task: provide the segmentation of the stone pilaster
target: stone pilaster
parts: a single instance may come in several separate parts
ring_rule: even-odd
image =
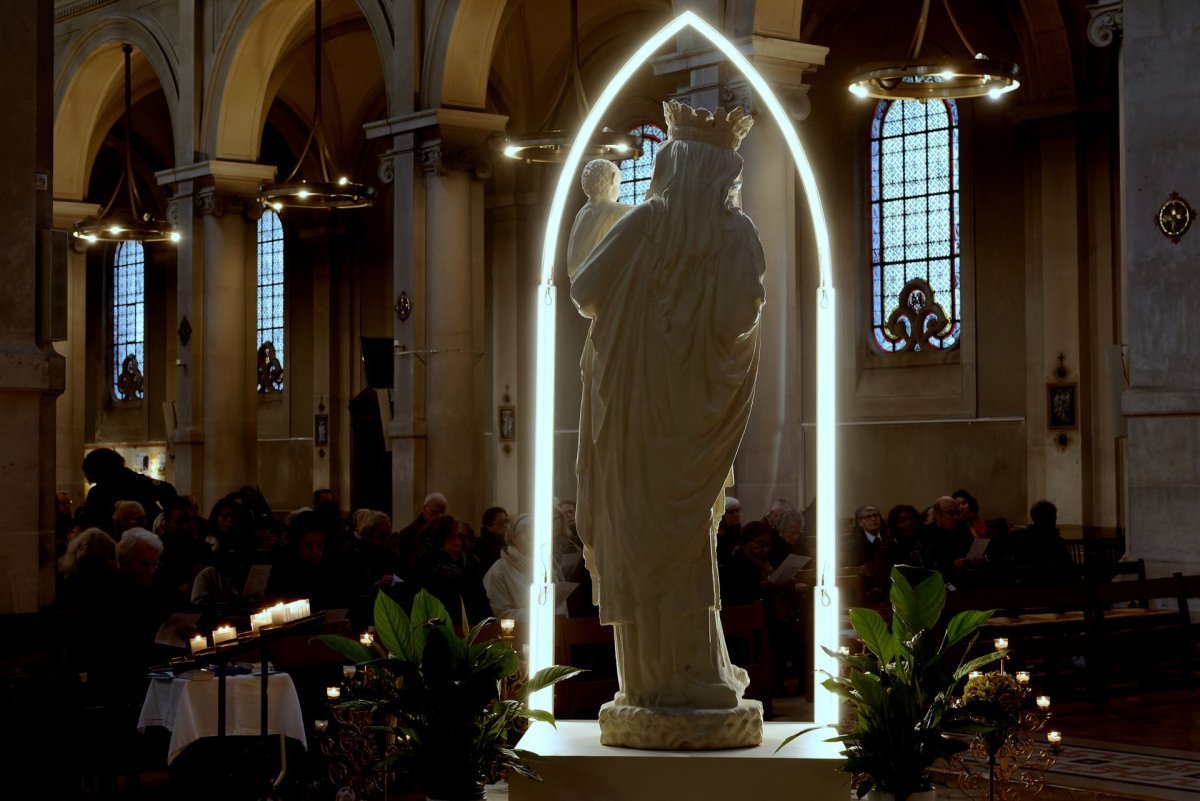
[[[451,513],[473,520],[483,509],[483,382],[481,359],[484,350],[483,217],[483,179],[491,169],[486,137],[504,129],[504,116],[437,108],[367,125],[368,137],[392,136],[394,145],[380,171],[391,179],[395,198],[395,231],[413,230],[413,240],[397,235],[393,263],[395,362],[393,419],[390,432],[393,461],[393,517],[399,522],[410,520],[425,494],[436,490],[447,495]]]
[[[1194,224],[1176,245],[1159,231],[1154,222],[1158,208],[1175,191],[1196,207],[1200,205],[1200,154],[1195,145],[1195,132],[1200,126],[1200,94],[1191,76],[1200,41],[1200,5],[1188,0],[1164,0],[1158,3],[1131,3],[1124,9],[1121,42],[1122,183],[1126,321],[1129,360],[1128,387],[1121,403],[1128,422],[1128,554],[1146,559],[1148,572],[1161,575],[1177,570],[1192,574],[1200,569],[1197,535],[1190,523],[1200,511],[1200,360],[1196,356],[1200,334],[1194,312],[1200,304],[1200,285],[1195,268],[1200,259],[1200,226]]]
[[[9,126],[0,153],[0,214],[9,233],[0,241],[0,264],[4,277],[0,289],[0,411],[0,485],[6,489],[6,510],[0,517],[0,613],[32,613],[54,601],[55,402],[64,385],[64,360],[53,348],[38,313],[45,291],[51,254],[52,81],[52,4],[19,0],[0,0],[5,46],[0,51],[0,68],[6,76],[5,113],[22,124]]]
[[[178,336],[176,428],[170,437],[174,453],[177,489],[195,495],[203,509],[236,486],[257,483],[257,410],[255,390],[255,221],[258,211],[254,197],[259,183],[274,176],[273,166],[211,161],[188,165],[157,174],[160,183],[176,187],[172,210],[183,236],[178,265]]]
[[[67,252],[67,338],[56,346],[65,358],[64,391],[56,403],[56,489],[68,492],[76,505],[82,504],[84,496],[84,479],[81,467],[84,451],[86,359],[86,249],[70,238]],[[69,232],[77,221],[99,214],[100,208],[97,204],[57,200],[53,202],[54,230]]]

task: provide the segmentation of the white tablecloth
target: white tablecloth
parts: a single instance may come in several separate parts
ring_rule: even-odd
[[[172,731],[167,760],[171,763],[186,747],[199,738],[217,736],[217,707],[218,681],[214,678],[206,680],[176,678],[172,680],[151,680],[138,722],[139,732],[150,726],[162,726]],[[261,734],[260,707],[260,675],[240,675],[227,677],[226,698],[226,734],[256,736]],[[268,731],[299,741],[307,749],[303,718],[294,684],[286,672],[269,675],[268,688]]]

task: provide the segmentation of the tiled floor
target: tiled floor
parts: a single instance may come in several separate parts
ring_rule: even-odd
[[[1042,801],[1200,801],[1200,691],[1169,690],[1158,693],[1118,696],[1101,701],[1054,702],[1053,728],[1063,731],[1065,747],[1053,769],[1046,774],[1047,787],[1036,797]],[[811,713],[811,706],[801,698],[775,699],[776,720],[805,720]],[[940,790],[939,798],[945,801],[961,801],[969,797],[952,787]]]

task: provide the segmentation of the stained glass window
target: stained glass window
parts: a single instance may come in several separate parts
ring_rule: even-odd
[[[666,139],[666,133],[654,124],[644,124],[632,130],[628,134],[642,137],[643,144],[641,157],[620,161],[621,181],[619,199],[621,203],[636,204],[644,201],[651,180],[655,155],[659,147]]]
[[[872,278],[873,291],[872,328],[876,345],[884,351],[920,350],[923,342],[938,350],[954,347],[960,340],[959,141],[957,109],[953,99],[926,101],[880,101],[876,107],[870,138],[871,172]],[[937,325],[928,310],[936,303],[943,313]],[[901,333],[888,323],[895,312]],[[899,296],[907,288],[903,309]],[[919,285],[911,281],[927,281],[928,289]],[[913,330],[914,324],[926,330]]]
[[[144,248],[140,242],[131,241],[119,243],[115,251],[112,287],[112,376],[114,397],[120,400],[132,400],[144,397],[143,381],[145,336]]]
[[[285,324],[284,309],[284,250],[283,231],[280,217],[274,210],[265,209],[258,221],[257,232],[257,316],[258,392],[263,393],[282,390],[284,383]]]

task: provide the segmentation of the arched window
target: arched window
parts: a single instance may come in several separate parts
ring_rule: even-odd
[[[270,208],[264,210],[258,221],[257,234],[257,391],[264,394],[281,391],[284,387],[285,321],[284,310],[284,246],[282,225],[279,215]]]
[[[630,131],[629,134],[642,137],[643,145],[641,157],[620,161],[621,179],[619,201],[623,203],[638,204],[644,201],[652,177],[654,158],[660,146],[666,139],[666,133],[654,124],[644,124]]]
[[[938,350],[954,347],[960,340],[959,142],[957,109],[953,100],[881,101],[876,107],[871,133],[872,325],[875,344],[885,352],[920,351],[927,345]]]
[[[144,398],[144,382],[143,378],[145,333],[144,248],[140,242],[129,241],[118,244],[114,258],[112,289],[112,377],[114,398],[121,400],[134,400]]]

